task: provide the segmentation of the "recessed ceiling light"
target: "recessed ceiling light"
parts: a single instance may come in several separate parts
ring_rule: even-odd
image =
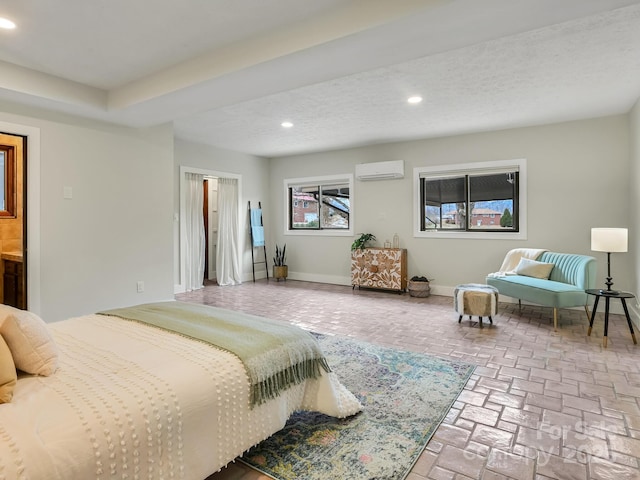
[[[281,123],[281,126],[285,128],[289,128],[293,127],[293,123],[289,121],[285,121]]]
[[[421,102],[422,102],[423,98],[420,96],[412,96],[407,99],[407,101],[408,103],[413,104],[417,104]]]
[[[0,28],[7,29],[14,29],[17,25],[12,21],[6,18],[0,17]]]

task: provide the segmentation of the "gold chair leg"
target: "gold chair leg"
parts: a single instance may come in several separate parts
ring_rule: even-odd
[[[554,307],[553,311],[554,327],[554,331],[557,331],[557,308]]]

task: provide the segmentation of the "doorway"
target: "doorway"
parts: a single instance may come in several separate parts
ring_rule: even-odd
[[[5,133],[0,133],[0,271],[0,297],[3,304],[22,309],[27,309],[27,246],[26,190],[27,184],[26,137],[20,135]]]
[[[205,260],[204,279],[207,280],[215,281],[216,277],[216,255],[218,228],[218,181],[217,177],[205,177],[203,188],[204,192],[203,211],[205,230]]]
[[[208,179],[217,179],[216,189],[219,190],[219,179],[237,179],[237,214],[239,219],[243,218],[244,212],[240,206],[242,195],[242,176],[238,174],[185,166],[180,166],[180,190],[179,239],[177,246],[176,257],[179,261],[176,272],[178,273],[177,280],[179,280],[174,289],[174,293],[182,293],[186,291],[187,279],[187,255],[186,250],[187,234],[186,219],[188,214],[187,209],[186,179],[188,172],[202,175]],[[208,257],[209,277],[217,278],[219,266],[215,263],[211,265],[211,260],[216,261],[216,251],[210,247]],[[241,269],[244,249],[244,238],[241,234],[241,227],[243,223],[239,220],[236,235],[239,240],[238,261]],[[218,205],[216,201],[215,208],[215,215],[213,215],[212,205],[209,214],[209,233],[215,227],[217,231],[218,217]],[[216,231],[208,240],[208,244],[215,242],[217,249],[220,232]],[[217,199],[217,190],[215,195],[212,194],[212,185],[208,186],[210,200],[213,196]]]

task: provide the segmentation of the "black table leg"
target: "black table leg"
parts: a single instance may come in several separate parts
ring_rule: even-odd
[[[588,336],[592,335],[591,334],[592,329],[596,313],[599,300],[600,296],[596,296],[594,301],[594,305],[591,316],[588,331]]]
[[[637,343],[635,335],[630,317],[626,303],[626,302],[625,298],[621,298],[621,300],[625,314],[626,318],[631,334],[634,344],[638,344]]]
[[[605,349],[607,347],[608,335],[608,326],[609,314],[610,298],[607,296],[605,296],[605,317],[604,330],[603,345]]]

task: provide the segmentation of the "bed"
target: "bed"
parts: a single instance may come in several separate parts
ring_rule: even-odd
[[[203,479],[220,469],[247,450],[283,427],[294,410],[313,410],[337,417],[345,417],[360,411],[360,404],[332,373],[321,369],[317,376],[300,380],[272,395],[253,402],[251,393],[253,386],[245,363],[228,351],[184,334],[111,314],[93,314],[49,324],[33,314],[0,306],[0,341],[4,337],[15,360],[15,368],[37,371],[31,364],[23,366],[15,331],[20,329],[21,341],[30,342],[27,361],[48,363],[39,375],[19,372],[11,391],[9,402],[0,404],[0,478],[36,480],[110,478],[147,479]],[[244,321],[261,322],[267,319],[241,314]],[[215,308],[217,314],[225,315],[228,311]],[[7,371],[7,361],[1,360],[3,369]]]

